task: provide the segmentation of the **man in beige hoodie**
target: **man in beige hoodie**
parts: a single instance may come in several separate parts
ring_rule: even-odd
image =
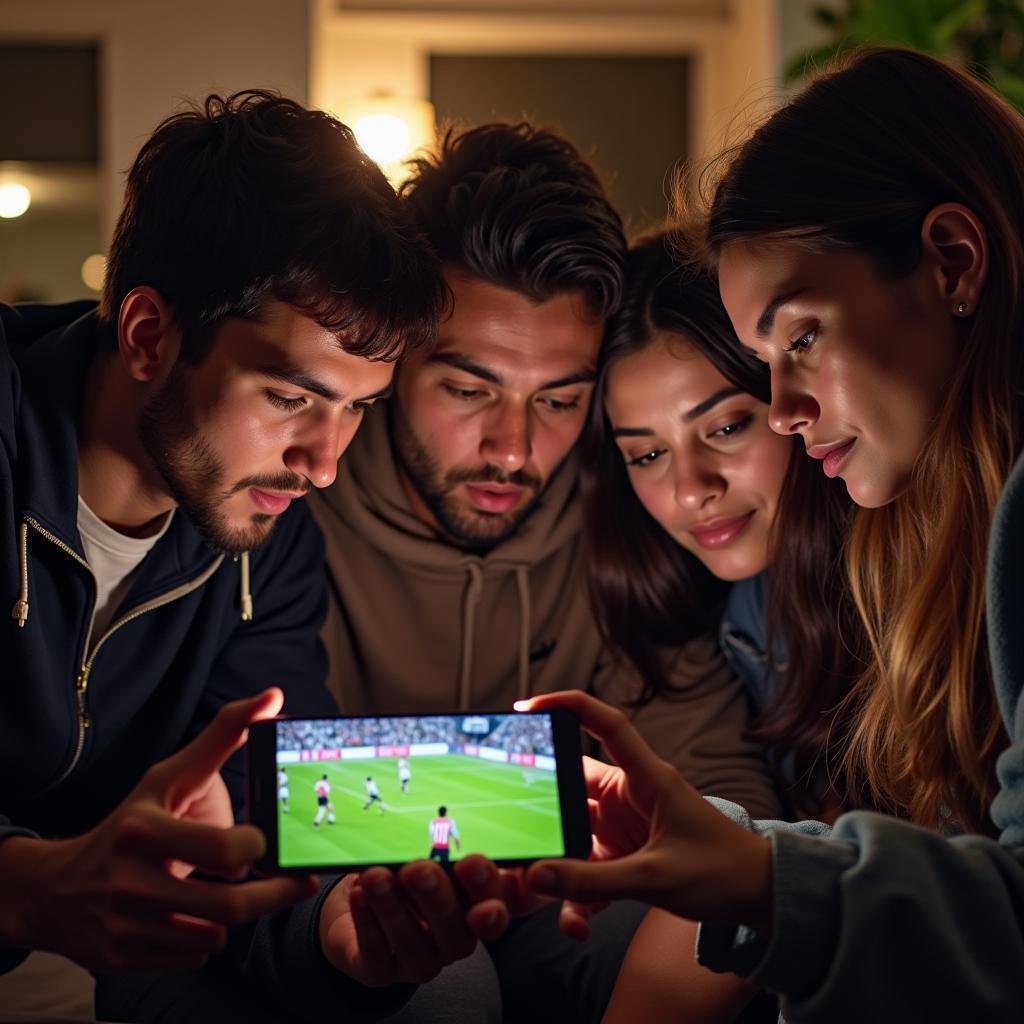
[[[523,125],[490,125],[447,135],[435,157],[422,159],[402,195],[442,260],[454,303],[432,352],[413,358],[400,370],[392,400],[371,413],[340,466],[336,485],[310,501],[326,538],[331,605],[323,636],[330,656],[329,686],[345,713],[395,713],[501,709],[530,694],[575,686],[625,706],[641,691],[635,671],[609,656],[587,600],[574,449],[586,419],[605,320],[620,302],[625,242],[620,221],[593,171],[566,139]],[[684,647],[672,671],[679,695],[632,709],[633,720],[650,744],[703,792],[735,800],[760,816],[776,817],[779,808],[760,751],[741,737],[748,720],[744,693],[709,638]],[[567,950],[547,912],[518,923],[493,950],[510,1018],[600,1020],[625,950],[645,908],[623,904],[597,919],[589,946]]]

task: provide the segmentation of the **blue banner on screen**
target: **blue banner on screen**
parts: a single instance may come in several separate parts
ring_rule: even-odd
[[[447,863],[467,853],[478,852],[499,860],[564,855],[551,721],[547,714],[473,715],[278,720],[276,729],[279,860],[281,866],[403,862],[424,857]]]

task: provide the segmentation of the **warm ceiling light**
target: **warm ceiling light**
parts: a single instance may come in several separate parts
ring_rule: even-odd
[[[106,257],[101,254],[93,254],[85,259],[81,267],[81,277],[84,284],[92,290],[97,292],[102,290],[106,269]]]
[[[403,164],[419,150],[432,144],[434,140],[434,108],[428,101],[403,99],[386,95],[375,95],[362,100],[342,101],[333,112],[345,123],[351,126],[357,142],[366,154],[379,165],[393,185],[397,186],[408,176],[408,168]]]
[[[410,128],[399,115],[383,113],[367,115],[361,118],[352,126],[357,141],[366,154],[379,164],[389,164],[397,161],[410,154]]]
[[[9,219],[19,217],[25,213],[31,204],[31,193],[27,187],[19,183],[8,183],[0,185],[0,217]]]

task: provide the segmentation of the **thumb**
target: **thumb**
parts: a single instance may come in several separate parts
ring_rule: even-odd
[[[626,898],[643,900],[652,876],[646,857],[642,854],[635,854],[616,859],[601,861],[587,861],[568,858],[559,860],[539,861],[530,867],[526,875],[526,885],[534,891],[579,903],[602,904],[611,900]]]
[[[248,726],[256,721],[274,717],[283,706],[283,692],[277,688],[270,688],[254,697],[225,704],[206,728],[189,744],[171,757],[159,763],[150,772],[150,781],[155,784],[157,797],[166,802],[172,810],[209,782],[210,777],[218,772],[225,761],[246,742]]]

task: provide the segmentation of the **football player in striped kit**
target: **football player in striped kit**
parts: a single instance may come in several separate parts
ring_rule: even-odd
[[[456,822],[447,815],[447,807],[443,805],[438,808],[438,817],[434,818],[429,826],[432,843],[429,858],[444,863],[448,863],[450,858],[450,844],[453,840],[457,850],[461,851],[461,844]]]

